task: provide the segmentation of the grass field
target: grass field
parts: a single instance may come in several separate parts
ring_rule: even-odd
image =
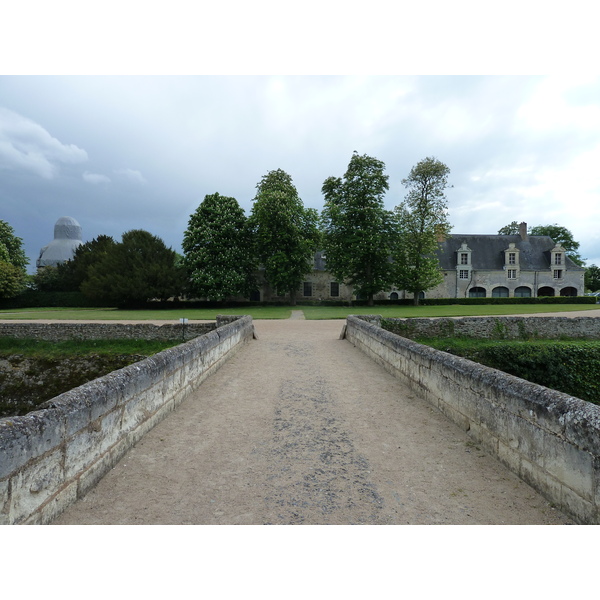
[[[118,339],[114,340],[77,340],[51,341],[32,339],[17,339],[0,337],[0,358],[16,354],[24,356],[48,359],[70,356],[109,355],[109,356],[138,354],[148,356],[178,344],[178,341]]]
[[[256,306],[220,309],[175,309],[153,310],[121,310],[105,308],[91,309],[56,308],[22,309],[7,310],[0,312],[0,320],[29,320],[33,319],[62,320],[156,320],[168,322],[179,322],[180,317],[192,320],[215,320],[216,314],[250,314],[254,320],[267,319],[289,319],[293,310],[302,310],[307,320],[344,319],[350,314],[379,314],[386,318],[443,317],[554,313],[577,311],[597,310],[600,306],[583,304],[563,305],[524,305],[454,305],[432,306],[382,306],[332,307],[310,306]]]

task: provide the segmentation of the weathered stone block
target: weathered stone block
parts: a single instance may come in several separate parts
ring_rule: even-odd
[[[540,463],[548,473],[588,501],[593,501],[594,497],[593,472],[593,457],[587,452],[581,450],[552,435],[545,435],[543,441],[543,450],[540,456]]]
[[[8,479],[3,480],[5,481],[0,481],[0,525],[10,524],[10,483]]]
[[[86,428],[81,430],[65,442],[65,474],[67,479],[75,478],[84,471],[112,446],[116,444],[122,433],[120,428],[121,418],[121,410],[115,410],[94,421]]]
[[[60,415],[54,412],[42,411],[36,411],[24,416],[4,419],[0,419],[0,451],[2,459],[0,463],[0,479],[6,478],[32,460],[60,445],[64,439],[65,431],[64,422]]]
[[[62,450],[58,449],[37,460],[26,469],[19,470],[11,479],[11,496],[9,513],[11,522],[15,523],[22,522],[49,498],[65,485]]]
[[[589,524],[593,522],[591,519],[597,514],[597,507],[590,502],[580,496],[573,490],[564,484],[561,488],[561,499],[558,507],[564,512],[570,515],[576,521],[581,524]]]
[[[24,524],[36,524],[45,525],[50,523],[63,512],[70,505],[77,500],[77,482],[73,481],[62,489],[53,497],[42,506],[41,510],[37,511],[34,515],[26,520]]]

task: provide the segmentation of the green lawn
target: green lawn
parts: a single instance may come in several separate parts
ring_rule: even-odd
[[[338,319],[345,319],[348,314],[378,314],[389,318],[473,316],[550,313],[594,310],[600,308],[598,305],[527,305],[471,305],[415,306],[335,307],[305,306],[257,306],[220,309],[175,309],[153,310],[122,310],[102,308],[92,309],[55,308],[19,309],[0,311],[0,320],[48,319],[53,320],[163,320],[167,322],[177,322],[183,317],[192,320],[215,320],[216,314],[250,314],[255,320],[266,319],[289,319],[292,310],[302,310],[307,320]]]
[[[191,320],[214,320],[217,314],[232,315],[250,314],[255,319],[288,319],[291,314],[291,307],[267,306],[214,309],[190,309],[186,308],[178,309],[146,310],[120,310],[112,308],[51,308],[19,309],[0,311],[0,320],[17,319],[25,320],[38,319],[61,320],[163,320],[167,322],[179,322],[179,318],[187,318]]]
[[[451,305],[429,306],[380,306],[368,307],[364,306],[356,307],[325,307],[311,306],[297,307],[303,310],[306,319],[344,319],[349,314],[377,314],[387,318],[441,317],[474,316],[549,313],[592,310],[600,308],[598,305],[577,305]]]

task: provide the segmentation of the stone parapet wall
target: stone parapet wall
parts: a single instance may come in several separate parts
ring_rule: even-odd
[[[71,390],[43,404],[41,409],[20,417],[0,419],[0,524],[45,524],[50,522],[68,506],[92,488],[143,435],[163,419],[243,344],[253,338],[252,317],[245,316],[194,339]]]
[[[181,324],[167,324],[159,325],[149,324],[89,323],[26,323],[13,322],[9,323],[0,323],[0,337],[10,337],[20,339],[35,339],[53,341],[105,339],[136,339],[159,340],[182,340],[184,335],[186,340],[208,333],[217,327],[214,322],[210,323],[189,323],[185,325],[185,330]]]
[[[489,452],[573,519],[582,524],[600,524],[600,407],[567,395],[455,356],[416,343],[354,316],[348,316],[345,337],[358,348],[432,404],[463,429]]]
[[[407,338],[428,337],[441,337],[448,336],[499,339],[530,339],[534,338],[553,339],[565,338],[600,339],[600,319],[591,317],[488,317],[430,318],[381,319],[381,326],[385,329]]]

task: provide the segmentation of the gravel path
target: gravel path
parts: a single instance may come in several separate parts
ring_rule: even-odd
[[[565,524],[570,522],[533,490],[471,442],[468,436],[345,340],[338,339],[344,321],[310,321],[297,319],[282,321],[255,321],[258,338],[245,346],[166,419],[146,435],[95,488],[54,522],[58,524]]]

